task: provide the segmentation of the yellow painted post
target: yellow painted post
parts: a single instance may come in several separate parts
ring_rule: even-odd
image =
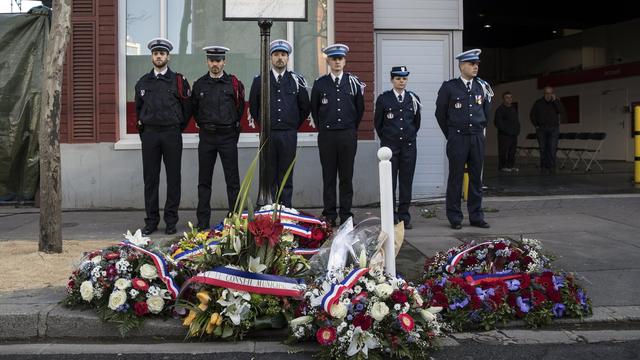
[[[469,180],[468,167],[466,163],[465,165],[463,181],[463,198],[465,202],[468,200],[468,196]]]
[[[634,180],[636,184],[640,184],[640,105],[636,105],[634,111],[634,127],[635,149],[635,163]]]

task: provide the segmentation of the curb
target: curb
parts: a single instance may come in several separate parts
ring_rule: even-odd
[[[13,305],[3,305],[0,311],[0,321],[3,325],[0,329],[0,341],[5,342],[10,341],[51,340],[70,339],[76,340],[89,339],[95,339],[119,341],[123,340],[114,325],[102,322],[92,310],[81,311],[68,309],[59,304]],[[557,331],[558,327],[591,324],[596,324],[601,328],[606,326],[617,328],[624,323],[640,321],[640,306],[624,306],[608,307],[593,307],[593,316],[582,319],[562,319],[554,320],[546,330],[521,330],[525,331],[550,332]],[[174,339],[182,341],[185,337],[186,331],[179,320],[171,319],[164,320],[156,319],[150,319],[145,322],[142,328],[127,335],[126,340],[159,339]],[[513,321],[497,330],[504,332],[526,329],[524,321]],[[272,338],[278,330],[257,333],[250,336],[255,340]],[[453,339],[463,335],[459,334],[452,334]],[[283,339],[287,336],[283,330]]]

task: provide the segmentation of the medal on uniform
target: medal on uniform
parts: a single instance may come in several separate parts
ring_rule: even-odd
[[[387,117],[388,119],[392,119],[394,118],[394,114],[391,112],[389,113],[387,113]]]
[[[479,105],[483,104],[482,103],[483,95],[477,95],[475,96],[476,100],[476,103]]]
[[[143,90],[142,88],[140,91],[140,96],[144,96],[145,92],[144,88]]]
[[[462,108],[462,103],[458,101],[458,102],[455,103],[454,106],[457,110],[458,109]]]
[[[324,97],[321,99],[321,103],[324,105],[328,104],[329,101],[328,100],[326,97]]]

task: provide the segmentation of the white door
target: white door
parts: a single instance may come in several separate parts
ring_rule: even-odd
[[[606,132],[607,136],[602,145],[601,152],[597,158],[612,160],[631,160],[628,156],[628,149],[630,145],[630,136],[631,132],[630,127],[629,114],[625,111],[625,107],[628,106],[628,100],[627,89],[616,89],[607,91],[600,96],[600,125],[603,132]]]
[[[376,57],[377,61],[376,74],[376,96],[387,90],[391,89],[390,72],[392,66],[406,66],[410,72],[408,85],[407,89],[413,91],[420,97],[422,105],[421,116],[421,124],[417,140],[417,160],[413,186],[413,199],[441,196],[446,192],[447,165],[445,147],[445,139],[435,119],[435,103],[438,91],[443,82],[449,79],[451,74],[451,39],[449,33],[437,34],[412,34],[392,32],[376,32]]]

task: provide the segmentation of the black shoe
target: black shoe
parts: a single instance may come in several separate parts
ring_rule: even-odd
[[[145,226],[142,230],[142,235],[146,236],[151,234],[157,230],[157,225],[145,225]]]
[[[172,235],[176,233],[177,231],[175,225],[167,225],[166,229],[165,230],[165,234],[170,235]]]
[[[453,223],[455,224],[451,224],[450,227],[455,230],[459,230],[463,228],[462,227],[460,223]]]
[[[408,230],[413,229],[413,227],[411,223],[412,222],[406,221],[404,223],[404,229]]]
[[[479,221],[481,222],[471,222],[470,225],[475,227],[484,228],[490,228],[490,226],[487,222],[483,221]]]

